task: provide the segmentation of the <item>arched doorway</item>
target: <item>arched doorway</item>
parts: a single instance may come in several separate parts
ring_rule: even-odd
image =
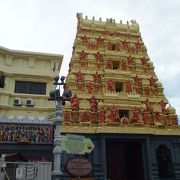
[[[144,174],[142,148],[142,142],[123,141],[111,140],[107,141],[106,142],[106,149],[107,169],[107,179],[114,180],[144,180]]]
[[[156,155],[158,167],[159,177],[161,179],[165,179],[170,178],[172,180],[174,177],[173,165],[172,163],[171,150],[166,147],[168,146],[164,145],[160,145],[156,150]]]

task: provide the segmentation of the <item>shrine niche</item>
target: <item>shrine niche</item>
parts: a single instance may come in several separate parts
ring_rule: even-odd
[[[174,109],[169,105],[164,94],[163,88],[154,71],[153,64],[150,59],[140,33],[138,24],[134,21],[132,21],[133,30],[129,29],[125,32],[118,25],[116,29],[109,30],[106,26],[108,23],[112,23],[116,26],[112,19],[108,19],[104,24],[104,26],[96,28],[96,20],[93,20],[93,27],[89,28],[90,26],[83,27],[80,25],[86,21],[81,17],[79,24],[74,48],[72,54],[67,81],[67,86],[72,89],[73,96],[71,100],[71,106],[64,108],[64,118],[67,125],[71,124],[90,125],[96,124],[98,126],[133,126],[158,127],[164,127],[177,126],[177,116]],[[127,110],[121,114],[121,109]],[[131,26],[128,21],[127,26]],[[80,107],[80,101],[82,102]]]

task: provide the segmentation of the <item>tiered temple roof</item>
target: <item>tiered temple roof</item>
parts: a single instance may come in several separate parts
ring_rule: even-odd
[[[86,16],[84,19],[81,13],[77,13],[77,32],[73,47],[72,57],[69,66],[69,72],[67,78],[67,88],[71,89],[73,93],[71,103],[66,103],[63,112],[64,123],[63,128],[63,132],[90,133],[128,133],[159,134],[163,135],[168,134],[180,135],[177,120],[177,116],[174,108],[170,106],[167,99],[164,94],[163,88],[155,73],[153,64],[148,55],[146,47],[142,39],[138,24],[134,19],[124,25],[121,20],[119,24],[112,19],[108,19],[104,22],[100,18],[97,22],[94,17],[90,21]]]

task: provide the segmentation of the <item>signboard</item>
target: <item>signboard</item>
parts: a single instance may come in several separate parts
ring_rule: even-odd
[[[90,161],[86,158],[82,157],[74,157],[70,158],[67,162],[66,161],[65,168],[68,173],[69,174],[74,177],[82,177],[86,176],[90,174],[92,170],[92,165]]]
[[[16,179],[22,179],[23,177],[23,169],[19,167],[17,168],[16,169]]]
[[[89,153],[94,149],[94,145],[92,141],[90,140],[92,139],[86,138],[83,136],[71,134],[66,134],[68,135],[62,136],[61,143],[61,147],[62,151],[66,151],[66,153],[73,154],[82,154]]]

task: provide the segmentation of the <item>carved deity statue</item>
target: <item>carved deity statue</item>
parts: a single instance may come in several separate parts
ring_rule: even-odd
[[[125,82],[125,90],[127,93],[132,92],[132,85],[130,81],[126,81],[128,82]]]
[[[137,51],[141,50],[142,46],[142,45],[138,39],[135,45],[136,51]]]
[[[158,86],[156,82],[157,82],[157,78],[156,80],[152,75],[150,79],[149,78],[150,86],[153,87],[157,88],[157,86]]]
[[[150,88],[147,86],[146,85],[143,89],[145,94],[148,95],[150,94]]]
[[[82,52],[80,54],[80,61],[84,61],[86,59],[87,55],[88,54],[84,52],[84,50],[82,50]]]
[[[118,51],[120,51],[121,45],[122,44],[118,43],[117,42],[115,50]]]
[[[147,98],[145,102],[144,103],[146,106],[146,110],[150,113],[154,112],[153,111],[153,109],[150,102],[148,98]]]
[[[142,79],[141,79],[136,75],[137,76],[133,77],[135,85],[137,86],[141,86],[142,84]]]
[[[90,109],[92,112],[97,111],[97,101],[95,97],[93,95],[89,101],[90,101]]]
[[[68,111],[67,110],[63,112],[63,118],[64,122],[69,122],[70,120],[70,115]]]
[[[99,72],[96,71],[96,74],[93,75],[94,79],[94,82],[97,83],[101,83],[101,75],[97,73]]]
[[[125,116],[120,119],[121,124],[125,125],[129,124],[129,119],[124,115]]]
[[[148,64],[148,59],[147,59],[144,57],[141,58],[141,63],[143,66],[147,66]]]
[[[108,42],[108,50],[112,50],[112,43],[110,42]]]
[[[166,105],[169,103],[165,102],[164,102],[163,98],[159,104],[161,105],[162,113],[165,113],[169,110],[166,109]]]
[[[76,79],[78,82],[82,82],[84,79],[84,77],[82,73],[81,72],[80,70],[77,74],[76,72]]]
[[[101,62],[102,60],[103,62],[103,56],[104,55],[100,54],[100,52],[96,52],[98,53],[95,55],[97,61]]]
[[[106,112],[103,106],[99,111],[99,123],[101,124],[105,123],[105,121],[106,115],[105,117]]]
[[[161,112],[155,112],[155,122],[157,122],[163,125],[165,125],[165,122],[164,122],[162,117],[160,113]]]
[[[134,63],[134,59],[131,55],[128,57],[127,58],[128,65],[133,65]]]
[[[115,84],[113,80],[111,79],[110,78],[107,82],[107,90],[110,91],[115,91]]]
[[[135,107],[132,112],[132,118],[131,119],[132,123],[136,123],[139,122],[140,118],[139,117],[140,109],[139,109],[136,107]]]
[[[111,60],[108,60],[106,66],[107,69],[113,69],[113,64]]]
[[[72,111],[78,111],[79,110],[79,106],[80,102],[76,94],[71,98],[71,107]]]
[[[149,124],[150,120],[149,113],[146,109],[141,112],[142,116],[142,119],[145,125],[148,124]]]
[[[88,91],[88,93],[90,93],[91,94],[94,90],[94,85],[92,81],[90,81],[86,86],[86,87]]]
[[[85,86],[84,83],[80,82],[78,82],[77,87],[78,90],[80,91],[84,91],[85,90]]]
[[[127,41],[125,40],[122,42],[123,46],[124,49],[128,49],[129,45]]]
[[[172,125],[178,125],[178,119],[177,115],[174,115],[172,119]]]
[[[98,37],[96,40],[97,47],[98,46],[100,46],[103,42],[104,41],[100,38],[102,37]]]
[[[113,105],[110,109],[110,113],[108,117],[109,121],[112,122],[117,122],[118,118],[118,111],[116,107],[114,106]]]
[[[88,40],[86,35],[85,34],[82,38],[81,36],[82,42],[83,43],[88,43]]]
[[[126,71],[128,69],[127,62],[125,60],[121,60],[120,63],[120,69],[124,71]]]

